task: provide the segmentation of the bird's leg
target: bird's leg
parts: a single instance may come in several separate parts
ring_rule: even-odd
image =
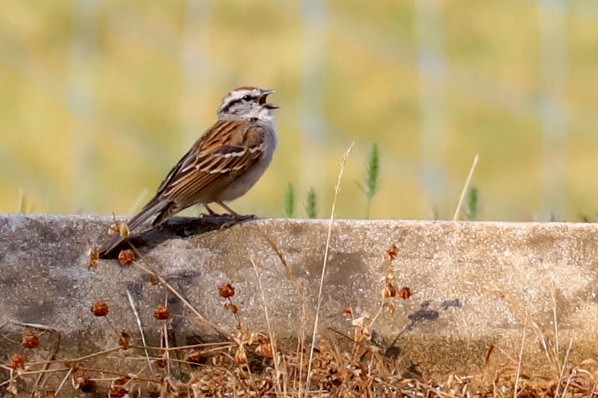
[[[219,201],[215,202],[229,212],[230,216],[234,219],[235,222],[240,221],[244,221],[250,219],[256,218],[256,216],[252,214],[248,215],[243,215],[239,214],[233,210],[223,202],[221,201]]]
[[[207,216],[211,216],[213,217],[220,216],[212,210],[207,204],[202,205],[205,207],[208,212]],[[206,215],[205,213],[204,215]]]

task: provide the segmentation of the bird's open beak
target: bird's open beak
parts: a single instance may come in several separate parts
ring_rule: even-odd
[[[269,109],[277,109],[280,107],[278,106],[267,102],[267,96],[275,92],[275,90],[262,90],[262,94],[259,98],[259,103],[265,107]]]

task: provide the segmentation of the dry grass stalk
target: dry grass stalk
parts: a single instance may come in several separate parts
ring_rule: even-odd
[[[325,247],[324,257],[322,267],[318,293],[315,317],[312,334],[308,363],[306,389],[306,395],[310,389],[311,372],[313,356],[319,320],[319,314],[322,301],[322,297],[324,281],[328,259],[333,224],[335,215],[336,205],[344,168],[354,144],[353,142],[343,156],[339,173],[337,177],[337,182],[335,186],[334,195],[329,222]]]

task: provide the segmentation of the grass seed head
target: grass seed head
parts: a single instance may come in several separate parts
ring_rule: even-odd
[[[399,296],[400,297],[405,300],[409,299],[412,295],[412,292],[410,288],[408,287],[404,287],[400,289],[398,294]]]
[[[136,259],[135,253],[131,250],[130,249],[120,250],[118,257],[118,260],[120,264],[120,265],[124,266],[132,264]]]
[[[73,375],[71,380],[74,389],[79,390],[85,393],[90,393],[96,391],[96,386],[95,381],[91,380],[90,376],[85,373],[81,371],[76,371]]]
[[[119,221],[110,225],[108,232],[109,235],[113,235],[118,234],[121,238],[125,239],[129,238],[130,232],[128,225],[124,222]]]
[[[236,315],[238,313],[239,309],[237,306],[230,302],[226,302],[224,305],[225,309],[229,310],[231,313]]]
[[[228,283],[221,285],[219,288],[219,293],[221,297],[225,298],[229,298],[234,296],[235,292],[234,287],[229,283]]]
[[[107,302],[100,300],[98,300],[93,303],[91,307],[91,311],[94,315],[98,317],[102,317],[106,316],[109,312],[109,306]]]
[[[38,347],[40,342],[40,339],[38,334],[32,331],[28,331],[23,334],[22,338],[21,343],[24,348],[29,348],[29,349]]]
[[[353,311],[351,307],[347,307],[343,309],[342,313],[343,317],[348,318],[353,318]]]
[[[9,366],[10,368],[15,369],[24,368],[25,362],[25,357],[19,353],[15,353],[11,358],[11,362]]]
[[[256,354],[260,355],[267,358],[273,358],[273,349],[272,344],[268,343],[263,343],[265,344],[261,344],[255,349]]]
[[[169,319],[171,314],[169,309],[164,305],[160,304],[156,308],[154,312],[154,318],[158,319],[159,320],[164,320]]]
[[[384,298],[392,298],[397,297],[398,293],[399,293],[396,287],[393,283],[387,283],[386,287],[384,289],[382,294]]]
[[[399,248],[393,243],[389,248],[387,251],[386,255],[386,259],[390,261],[391,261],[395,260],[399,252]]]
[[[97,247],[93,247],[90,251],[89,255],[88,266],[89,269],[96,268],[99,264],[100,255],[99,254],[99,250]]]
[[[239,345],[237,350],[236,351],[234,356],[235,362],[239,365],[247,365],[248,361],[244,346],[243,345]]]
[[[108,396],[110,398],[123,398],[127,396],[128,396],[128,390],[121,385],[115,385],[110,388],[110,390]]]

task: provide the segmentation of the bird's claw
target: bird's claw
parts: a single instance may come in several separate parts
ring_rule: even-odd
[[[248,215],[232,214],[228,214],[230,215],[225,215],[232,218],[232,220],[224,223],[220,226],[220,230],[222,230],[227,229],[237,224],[248,220],[257,218],[256,216],[252,214]]]

